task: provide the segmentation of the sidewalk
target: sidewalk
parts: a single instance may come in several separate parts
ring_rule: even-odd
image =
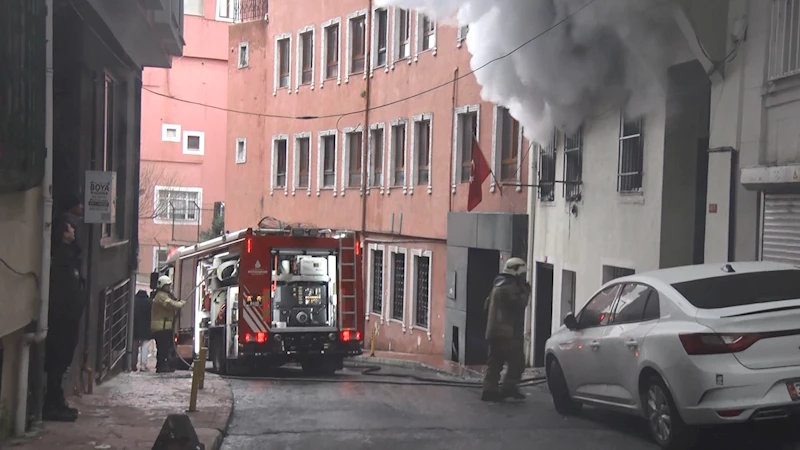
[[[353,363],[360,365],[368,365],[372,364],[417,369],[429,370],[452,375],[464,378],[482,378],[486,366],[463,366],[458,363],[446,360],[437,355],[430,355],[380,351],[376,350],[374,357],[369,356],[368,349],[363,355],[353,358]],[[537,378],[544,377],[544,369],[540,368],[526,368],[522,378]]]
[[[121,450],[151,449],[168,414],[183,413],[188,409],[191,383],[191,372],[178,371],[170,374],[140,373],[122,373],[94,389],[94,394],[68,398],[71,406],[78,408],[81,414],[77,422],[73,423],[44,422],[42,430],[30,437],[11,442],[8,447],[24,450],[75,450],[98,449]],[[232,392],[227,382],[215,374],[206,372],[204,389],[198,392],[197,413],[188,413],[197,434],[207,450],[215,450],[219,448],[232,411]]]

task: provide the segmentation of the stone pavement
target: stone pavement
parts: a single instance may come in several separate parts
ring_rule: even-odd
[[[97,449],[122,450],[151,449],[168,414],[183,413],[188,409],[191,383],[191,371],[179,371],[171,374],[139,373],[122,373],[94,389],[94,394],[69,398],[70,404],[82,412],[76,423],[45,422],[40,431],[33,433],[27,438],[11,442],[9,448],[24,450],[51,450],[56,448],[60,450]],[[228,382],[214,374],[206,372],[205,385],[198,395],[197,412],[188,414],[200,439],[205,445],[206,450],[215,450],[219,448],[232,411],[233,397]]]
[[[375,350],[375,357],[369,355],[368,348],[363,355],[354,358],[348,361],[351,365],[362,366],[371,364],[400,367],[404,368],[429,370],[465,378],[482,378],[486,366],[463,366],[455,362],[446,360],[438,355],[428,355],[382,351]],[[526,368],[522,378],[540,378],[545,376],[543,368]]]

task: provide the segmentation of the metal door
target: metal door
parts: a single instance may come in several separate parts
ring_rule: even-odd
[[[765,194],[763,198],[762,217],[762,233],[760,249],[761,260],[800,265],[800,194]]]

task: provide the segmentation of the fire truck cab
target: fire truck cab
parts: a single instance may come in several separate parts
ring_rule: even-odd
[[[363,317],[361,248],[358,233],[351,231],[335,231],[324,229],[282,227],[278,229],[251,228],[232,233],[192,246],[180,248],[170,256],[165,267],[158,272],[173,275],[173,287],[176,297],[187,302],[186,310],[192,304],[191,313],[181,312],[179,320],[178,353],[184,360],[194,359],[201,346],[206,346],[215,371],[220,373],[243,372],[256,367],[277,367],[289,362],[299,362],[307,373],[330,374],[342,368],[344,357],[362,355],[363,322],[357,319]],[[190,341],[187,330],[192,330]]]

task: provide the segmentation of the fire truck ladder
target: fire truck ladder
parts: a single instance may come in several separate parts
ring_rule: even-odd
[[[356,264],[357,260],[356,249],[356,235],[354,231],[342,232],[342,236],[339,240],[339,249],[338,268],[340,281],[339,290],[339,314],[342,330],[357,330],[357,276]]]

